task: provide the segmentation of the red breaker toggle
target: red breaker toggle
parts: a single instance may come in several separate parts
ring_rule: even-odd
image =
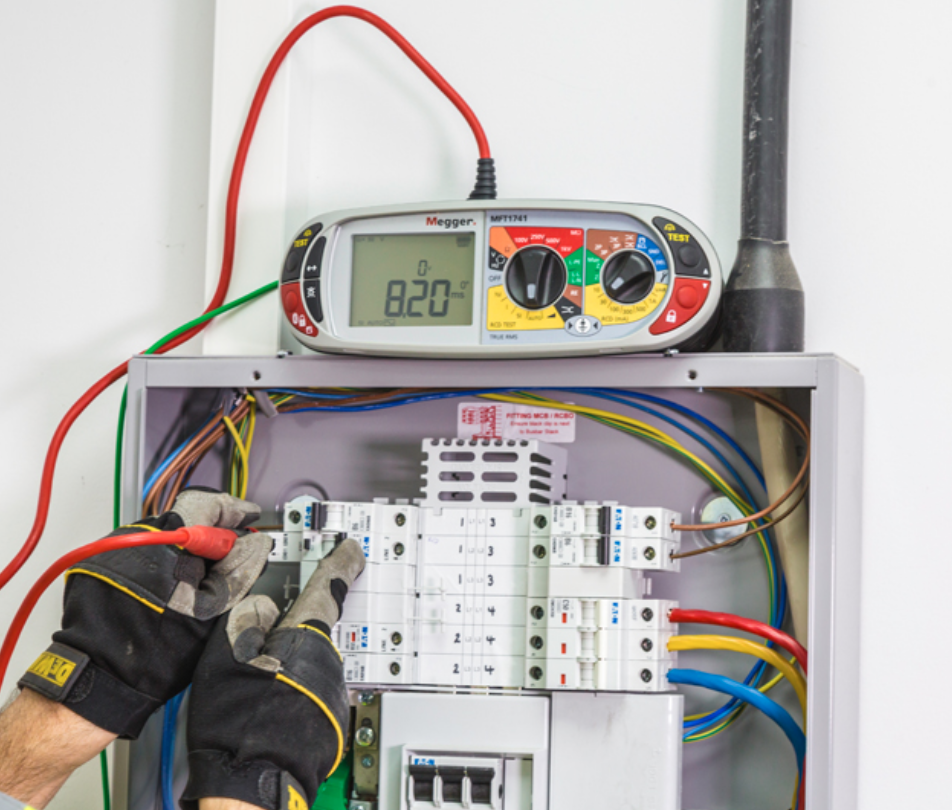
[[[281,286],[281,298],[284,309],[291,324],[300,332],[308,336],[314,336],[318,335],[318,330],[308,316],[302,300],[298,283],[296,282]]]
[[[654,335],[664,334],[683,325],[697,314],[705,302],[710,290],[711,282],[706,280],[690,278],[677,278],[674,282],[673,294],[661,315],[650,327],[649,332]]]

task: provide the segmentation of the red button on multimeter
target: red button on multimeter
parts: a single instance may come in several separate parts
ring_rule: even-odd
[[[674,292],[663,313],[652,325],[649,330],[651,334],[656,335],[663,334],[680,327],[696,315],[707,298],[712,282],[703,279],[685,278],[676,278],[674,284]]]
[[[314,336],[318,335],[318,330],[308,316],[303,304],[299,287],[297,283],[281,285],[281,296],[284,309],[291,324],[301,333],[308,336]]]

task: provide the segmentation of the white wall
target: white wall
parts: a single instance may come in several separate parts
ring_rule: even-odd
[[[950,392],[943,332],[951,289],[945,243],[949,210],[952,51],[946,43],[952,8],[935,0],[906,4],[831,0],[796,4],[791,149],[790,237],[808,298],[807,349],[836,352],[862,368],[868,385],[865,528],[861,772],[861,806],[866,809],[943,806],[949,712],[937,683],[949,658],[935,617],[943,616],[952,548],[936,525],[952,481],[945,455],[952,446],[946,403]],[[7,4],[1,14],[0,255],[9,294],[0,297],[4,534],[2,562],[11,556],[29,530],[45,445],[61,414],[96,377],[201,309],[204,276],[214,10],[210,1],[98,2]],[[737,233],[743,4],[740,0],[538,2],[489,0],[467,6],[427,0],[366,4],[398,26],[460,90],[482,119],[497,158],[503,196],[654,201],[682,211],[704,227],[729,266]],[[269,107],[249,165],[249,193],[242,207],[235,294],[262,284],[275,274],[284,240],[307,216],[338,207],[461,196],[471,187],[475,154],[469,133],[451,110],[376,33],[354,22],[334,22],[305,39]],[[10,615],[45,561],[108,530],[116,391],[84,415],[64,449],[47,532],[36,558],[0,597],[0,615]],[[303,4],[270,0],[228,0],[220,20],[255,35],[219,44],[242,52],[214,114],[212,210],[215,221],[239,117],[268,53]],[[261,303],[210,333],[211,352],[272,350],[276,312],[273,301]],[[49,593],[32,621],[10,673],[22,672],[57,623],[59,594]],[[57,808],[97,806],[96,771],[89,768],[68,786]],[[217,271],[219,227],[208,232],[208,265]],[[306,101],[285,114],[281,94]],[[287,120],[298,127],[295,139],[280,135]]]

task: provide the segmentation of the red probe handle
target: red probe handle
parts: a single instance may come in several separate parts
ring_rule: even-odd
[[[221,560],[231,551],[237,539],[237,535],[234,531],[222,528],[202,526],[193,526],[182,529],[188,536],[185,542],[179,543],[184,549],[197,556],[212,560]]]
[[[198,556],[219,560],[226,556],[232,548],[238,535],[232,530],[201,526],[193,526],[167,532],[146,532],[108,537],[86,545],[67,553],[53,563],[41,576],[31,588],[13,619],[0,649],[0,687],[3,682],[14,649],[28,618],[39,599],[52,582],[73,565],[98,554],[130,547],[154,545],[179,545]]]

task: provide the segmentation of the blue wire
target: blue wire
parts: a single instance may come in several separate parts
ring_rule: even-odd
[[[153,473],[146,483],[143,490],[143,498],[146,496],[159,477],[172,462],[182,451],[185,447],[193,438],[204,430],[212,420],[214,416],[209,416],[202,425],[178,446],[160,465]]]
[[[180,707],[185,695],[185,691],[167,701],[164,711],[160,760],[160,779],[163,810],[177,810],[174,798],[174,759],[177,730],[177,720]]]
[[[269,388],[267,393],[275,393],[290,394],[306,398],[321,399],[328,399],[332,400],[353,398],[355,393],[316,393],[312,391],[284,388]]]
[[[757,708],[778,724],[793,746],[801,779],[806,746],[805,735],[789,713],[777,703],[756,690],[724,676],[692,670],[676,668],[669,670],[667,677],[670,683],[698,686],[732,696]]]
[[[566,393],[581,393],[616,402],[650,414],[672,425],[693,438],[709,450],[730,473],[752,505],[756,502],[736,469],[708,442],[696,433],[674,419],[655,410],[626,401],[615,395],[622,393],[633,393],[601,389],[583,389],[549,388],[545,389],[520,389],[525,390],[548,390]],[[353,406],[332,406],[296,409],[296,413],[314,411],[359,412],[369,410],[380,410],[422,402],[458,398],[486,393],[499,393],[506,389],[481,389],[440,392],[424,395],[401,395],[389,401]],[[776,559],[773,544],[768,541],[767,548],[773,565],[775,599],[771,607],[771,625],[781,627],[785,616],[787,604],[787,592],[785,580]],[[704,417],[684,407],[660,398],[644,395],[645,399],[668,405],[693,417],[727,439],[753,470],[759,482],[763,482],[763,476],[746,453],[723,431]],[[685,727],[701,726],[705,728],[717,723],[732,712],[739,703],[735,698],[707,717],[685,723]],[[759,683],[767,666],[762,662],[757,662],[745,679],[744,684]],[[694,728],[691,733],[704,729]]]
[[[692,438],[706,448],[729,472],[751,505],[757,503],[745,483],[736,470],[718,450],[701,436],[676,420],[659,411],[629,402],[618,396],[613,391],[602,389],[573,389],[580,393],[602,399],[619,403],[639,411],[647,413],[673,426]]]
[[[751,458],[734,439],[716,424],[697,412],[678,403],[651,395],[623,390],[612,389],[612,392],[620,396],[646,401],[664,406],[690,417],[706,427],[722,439],[738,454],[755,476],[761,487],[766,489],[764,477]]]
[[[677,421],[656,410],[624,401],[621,397],[627,396],[642,397],[631,392],[600,389],[571,389],[581,393],[624,404],[637,410],[645,412],[670,424],[693,438],[709,450],[729,472],[751,505],[756,506],[756,501],[735,468],[714,448],[704,439]],[[778,628],[782,625],[786,611],[787,589],[781,568],[777,563],[773,544],[768,542],[768,549],[773,565],[775,602],[771,606],[771,623]],[[765,483],[761,472],[743,450],[725,433],[713,423],[696,413],[673,402],[656,397],[643,396],[648,399],[686,413],[698,419],[708,427],[723,435],[740,454],[751,468],[763,487]],[[764,527],[767,533],[767,524],[762,520],[755,523]]]

